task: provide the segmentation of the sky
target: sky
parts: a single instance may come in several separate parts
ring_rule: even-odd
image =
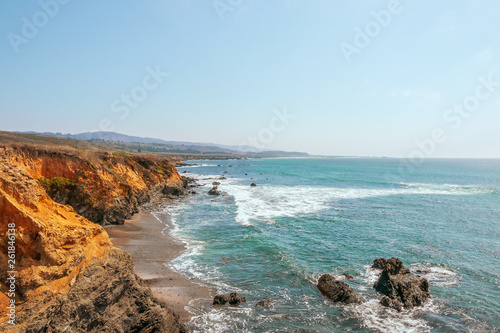
[[[232,145],[248,144],[265,149],[275,149],[341,156],[381,156],[411,158],[463,157],[478,158],[500,158],[500,0],[354,0],[350,1],[330,0],[143,0],[58,0],[24,1],[7,0],[0,2],[0,130],[76,133],[101,130],[180,141],[208,142]]]

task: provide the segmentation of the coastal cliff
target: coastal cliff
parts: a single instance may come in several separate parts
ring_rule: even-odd
[[[138,207],[159,195],[177,195],[183,192],[184,183],[177,171],[166,159],[151,156],[129,155],[118,152],[96,152],[63,148],[37,148],[27,145],[18,146],[14,145],[3,149],[2,153],[10,163],[16,165],[27,175],[38,180],[45,189],[48,195],[56,202],[73,207],[77,213],[91,221],[102,225],[113,224],[121,224],[138,211]]]
[[[99,224],[121,223],[135,211],[141,203],[147,202],[154,196],[174,194],[182,190],[183,182],[176,170],[165,160],[152,157],[122,155],[114,153],[75,152],[32,147],[10,147],[0,148],[0,266],[0,332],[99,332],[103,331],[124,332],[184,332],[185,328],[174,313],[154,298],[150,290],[134,272],[130,255],[112,245],[106,232]],[[8,307],[13,298],[9,291],[15,285],[15,326],[9,324]],[[15,267],[8,266],[8,246],[15,247]],[[15,243],[8,244],[9,228],[15,231]],[[7,280],[12,270],[16,270],[15,281]],[[4,282],[13,282],[12,286]]]

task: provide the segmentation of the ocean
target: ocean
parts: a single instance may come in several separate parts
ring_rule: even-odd
[[[403,161],[396,159],[369,159],[339,158],[335,159],[257,159],[222,161],[195,161],[195,165],[178,168],[183,175],[198,179],[197,194],[168,205],[155,213],[158,218],[173,225],[168,232],[187,243],[187,250],[166,265],[197,282],[214,288],[220,293],[237,292],[247,298],[247,302],[238,307],[213,307],[195,299],[188,306],[193,316],[188,328],[197,332],[497,332],[500,325],[500,160],[429,160],[410,169],[402,167]],[[370,268],[375,258],[398,257],[410,270],[429,280],[431,299],[422,308],[400,312],[382,307],[372,285],[380,272]],[[355,280],[345,281],[368,301],[360,305],[338,305],[321,295],[315,285],[318,277],[326,273],[338,276],[344,273],[352,274]],[[267,299],[275,301],[274,309],[255,308],[256,302]],[[215,181],[220,182],[221,196],[209,196],[207,192]]]

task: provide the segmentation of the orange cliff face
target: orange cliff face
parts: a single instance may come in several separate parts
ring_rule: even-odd
[[[45,331],[62,331],[66,329],[73,332],[112,330],[122,331],[141,330],[147,327],[170,332],[183,331],[183,326],[178,323],[176,316],[153,299],[148,288],[144,287],[134,273],[131,259],[128,254],[113,247],[104,229],[81,216],[70,206],[58,204],[50,198],[41,182],[35,179],[40,177],[74,179],[76,174],[86,180],[82,187],[88,192],[90,204],[108,189],[112,191],[104,195],[103,200],[129,195],[146,190],[154,185],[154,181],[166,182],[164,178],[153,175],[148,179],[144,179],[143,170],[134,170],[133,162],[111,166],[107,169],[87,168],[86,162],[73,156],[50,158],[46,156],[26,156],[0,149],[0,332]],[[16,326],[10,325],[8,306],[11,302],[11,285],[6,283],[13,270],[17,272],[13,284],[16,302],[15,315]],[[176,172],[169,175],[168,179],[176,184],[182,180]],[[9,247],[15,247],[15,262],[8,261]],[[14,229],[15,241],[9,245],[9,229]],[[119,177],[121,181],[120,186],[115,186],[114,182]],[[108,201],[109,207],[116,207],[113,201]],[[93,194],[92,190],[100,190],[99,194]],[[114,177],[109,175],[116,171]]]
[[[51,198],[59,203],[72,206],[76,212],[92,221],[103,225],[110,224],[121,224],[133,214],[138,211],[140,205],[159,195],[177,195],[183,192],[184,183],[178,172],[168,160],[149,156],[128,155],[120,153],[88,152],[41,149],[30,147],[16,147],[12,148],[4,148],[4,154],[11,163],[19,167],[25,174],[39,180]]]

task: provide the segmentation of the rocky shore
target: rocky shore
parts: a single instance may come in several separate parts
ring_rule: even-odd
[[[182,191],[184,183],[175,169],[167,160],[150,157],[88,152],[31,146],[18,147],[9,146],[0,148],[0,234],[7,235],[7,227],[15,231],[14,245],[8,243],[7,237],[0,238],[0,332],[185,332],[186,328],[170,305],[154,296],[149,286],[134,272],[132,258],[129,254],[113,245],[103,227],[97,224],[121,223],[137,211],[140,204],[158,198],[176,195]],[[7,286],[7,272],[15,269],[14,297]],[[8,266],[8,246],[15,247],[15,266]],[[12,312],[7,312],[7,306],[15,301],[15,326],[10,323]]]

